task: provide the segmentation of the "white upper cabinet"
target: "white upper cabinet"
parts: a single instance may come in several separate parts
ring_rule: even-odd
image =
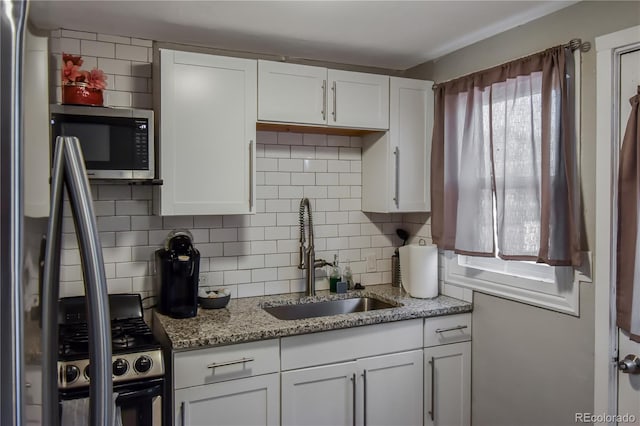
[[[390,125],[388,133],[367,135],[363,138],[362,169],[362,211],[379,212],[424,212],[430,210],[430,174],[431,142],[433,122],[433,102],[432,81],[390,77]]]
[[[260,60],[259,65],[258,90],[258,119],[262,121],[363,129],[386,130],[389,126],[389,76],[334,70],[318,67]]]
[[[335,126],[385,130],[389,128],[389,76],[334,70],[328,70],[329,91],[327,95],[330,113],[328,118],[329,124]]]
[[[327,82],[327,72],[325,68],[260,60],[258,64],[258,119],[268,121],[326,125],[327,112],[326,108],[327,104],[326,92]]]
[[[23,92],[24,114],[24,189],[25,193],[24,206],[25,215],[29,217],[48,217],[49,213],[50,185],[49,187],[51,146],[49,116],[48,38],[36,36],[27,30],[25,34],[25,40],[24,73],[23,78],[25,83]]]
[[[255,212],[255,159],[257,95],[257,61],[189,52],[160,49],[160,93],[156,97],[159,125],[160,177],[164,183],[158,190],[156,214],[167,215],[245,214]]]

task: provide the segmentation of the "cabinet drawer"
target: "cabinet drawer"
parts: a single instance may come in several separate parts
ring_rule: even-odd
[[[255,342],[175,353],[174,358],[174,388],[178,389],[239,378],[277,372],[279,371],[279,339]]]
[[[422,339],[422,319],[416,319],[411,320],[364,326],[282,338],[282,371],[352,360],[360,358],[416,349],[421,347]]]
[[[428,347],[471,340],[472,326],[471,318],[471,313],[429,318],[425,318],[424,329],[424,347]]]

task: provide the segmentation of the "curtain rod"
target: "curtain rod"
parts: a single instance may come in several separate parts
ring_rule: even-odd
[[[565,48],[569,48],[573,51],[579,50],[584,53],[588,52],[591,48],[591,42],[584,42],[584,44],[580,38],[571,39],[568,43],[561,45]],[[440,84],[444,84],[457,79],[462,78],[468,75],[474,74],[479,71],[477,71],[468,74],[441,82],[433,85],[431,90],[435,90]],[[523,56],[522,58],[536,54],[532,53],[534,54]],[[506,63],[511,62],[510,60]]]

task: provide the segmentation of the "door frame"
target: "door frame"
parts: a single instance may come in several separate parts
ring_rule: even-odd
[[[620,144],[619,115],[620,96],[619,91],[620,61],[621,55],[640,48],[640,25],[596,38],[597,70],[596,189],[595,306],[594,385],[594,413],[613,415],[617,414],[617,367],[618,345],[615,315],[616,252],[617,244],[617,176]]]

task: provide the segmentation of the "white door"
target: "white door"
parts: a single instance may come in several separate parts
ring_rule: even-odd
[[[293,123],[312,124],[326,124],[327,120],[327,68],[260,60],[258,64],[258,120]]]
[[[379,425],[384,426],[392,425],[397,426],[413,426],[422,424],[423,410],[423,354],[422,350],[380,356],[358,360],[358,371],[360,383],[358,387],[358,406],[363,408],[357,410],[359,419],[358,424],[369,426]]]
[[[620,111],[619,134],[621,138],[623,137],[631,108],[628,100],[637,93],[640,82],[640,50],[632,52],[621,55],[620,74]],[[635,416],[636,424],[640,424],[640,374],[630,374],[624,373],[619,370],[618,377],[618,414],[623,415],[627,414]],[[640,343],[635,342],[630,340],[627,334],[619,329],[618,340],[618,358],[621,362],[628,355],[634,355],[640,358]]]
[[[328,76],[329,91],[327,96],[329,108],[328,124],[333,126],[378,129],[385,130],[389,128],[389,76],[334,70],[328,69]]]
[[[205,426],[209,425],[240,426],[254,426],[258,425],[275,426],[279,424],[279,374],[275,373],[267,375],[258,376],[175,390],[175,426]]]
[[[281,376],[282,394],[282,426],[330,426],[350,425],[354,424],[355,387],[356,383],[355,362],[342,363],[283,372]]]
[[[425,375],[425,391],[424,426],[457,426],[470,425],[471,401],[471,342],[460,343],[437,346],[424,349]]]

